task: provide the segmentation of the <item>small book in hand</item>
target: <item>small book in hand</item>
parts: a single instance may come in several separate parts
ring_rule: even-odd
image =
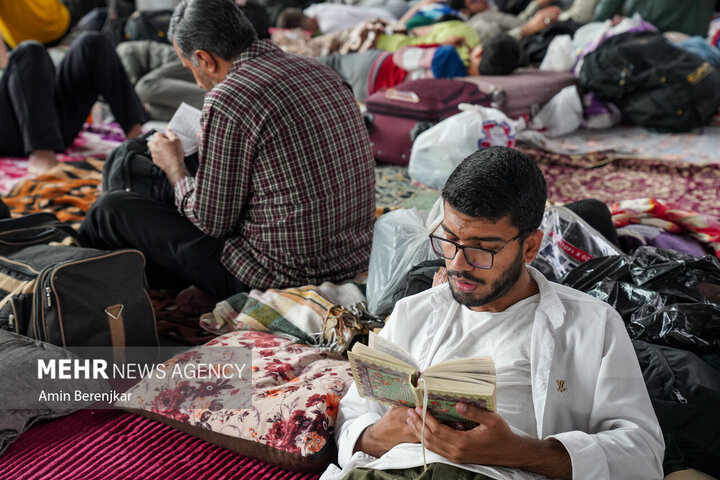
[[[355,382],[360,396],[380,402],[387,405],[413,408],[423,406],[423,399],[426,392],[428,401],[427,410],[439,421],[450,424],[462,423],[464,428],[471,428],[477,425],[457,413],[455,406],[458,401],[490,411],[496,410],[495,382],[495,366],[492,357],[481,357],[446,360],[421,371],[415,359],[408,352],[389,341],[371,332],[368,346],[357,343],[348,354]]]
[[[182,144],[185,156],[193,154],[197,152],[199,148],[202,133],[201,124],[201,111],[190,105],[182,102],[180,106],[171,119],[168,125],[168,130],[172,130],[180,140]]]

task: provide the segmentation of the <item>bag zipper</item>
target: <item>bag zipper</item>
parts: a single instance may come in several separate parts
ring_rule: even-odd
[[[32,321],[33,329],[33,337],[39,340],[47,341],[47,332],[44,319],[45,315],[44,307],[45,299],[44,292],[42,288],[43,285],[48,273],[53,267],[50,267],[45,269],[39,274],[35,288],[33,303]],[[40,334],[40,328],[42,325],[43,335]]]
[[[672,381],[673,385],[671,390],[674,395],[676,399],[679,403],[687,404],[688,400],[682,394],[678,388],[675,384],[675,375],[672,366],[666,356],[661,352],[659,352],[661,357],[669,369],[672,375]]]
[[[677,387],[673,387],[672,391],[676,398],[680,403],[687,404],[688,402],[686,398],[680,392]]]
[[[20,332],[20,328],[19,321],[20,317],[17,313],[15,302],[11,300],[10,302],[11,308],[13,313],[9,315],[9,323],[11,328],[13,328],[13,324],[12,326],[13,320],[15,324],[15,329],[16,333],[22,333]]]
[[[421,120],[438,121],[444,118],[448,113],[459,112],[458,105],[448,105],[447,103],[461,96],[462,92],[457,92],[456,94],[447,96],[440,99],[442,103],[446,103],[438,108],[425,110],[418,108],[405,107],[397,104],[371,103],[367,104],[367,111],[370,113],[397,117],[414,120]],[[477,103],[491,101],[491,96],[486,94],[481,97],[464,103]]]

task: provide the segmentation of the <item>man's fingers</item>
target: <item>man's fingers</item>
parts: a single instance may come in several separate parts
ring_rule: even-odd
[[[459,445],[463,445],[465,432],[457,431],[439,422],[434,418],[428,415],[426,418],[424,440],[426,448],[431,451],[452,460],[457,457]],[[422,418],[417,412],[411,411],[412,415],[408,413],[408,422],[412,427],[418,441],[422,441]]]
[[[168,129],[166,132],[166,138],[167,138],[171,141],[178,139],[178,137],[172,130]]]
[[[425,425],[425,431],[426,439],[428,438],[428,434],[432,435],[443,441],[451,441],[458,431],[448,426],[443,424],[434,417],[428,413],[426,416]],[[422,428],[422,409],[418,407],[418,408],[407,415],[411,418],[419,439]]]
[[[470,420],[474,421],[478,423],[484,423],[493,418],[496,414],[480,408],[461,402],[456,403],[456,410],[464,417]]]

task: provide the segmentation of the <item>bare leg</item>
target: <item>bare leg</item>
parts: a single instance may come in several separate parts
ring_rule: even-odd
[[[141,124],[134,124],[126,134],[126,138],[129,139],[135,138],[139,136],[143,133]]]
[[[1,37],[0,39],[0,70],[5,69],[7,65],[8,61],[7,47]]]
[[[31,176],[36,176],[43,173],[59,164],[55,152],[51,150],[33,150],[29,156],[29,160],[28,171]]]

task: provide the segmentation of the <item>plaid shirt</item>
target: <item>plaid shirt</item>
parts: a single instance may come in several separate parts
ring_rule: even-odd
[[[330,69],[312,60],[285,53],[268,41],[257,41],[235,60],[227,77],[207,94],[202,114],[203,136],[199,153],[200,163],[195,178],[186,177],[175,184],[176,203],[180,211],[205,234],[225,240],[221,261],[240,281],[255,289],[280,288],[343,280],[367,269],[374,221],[374,163],[365,126],[350,90]]]

